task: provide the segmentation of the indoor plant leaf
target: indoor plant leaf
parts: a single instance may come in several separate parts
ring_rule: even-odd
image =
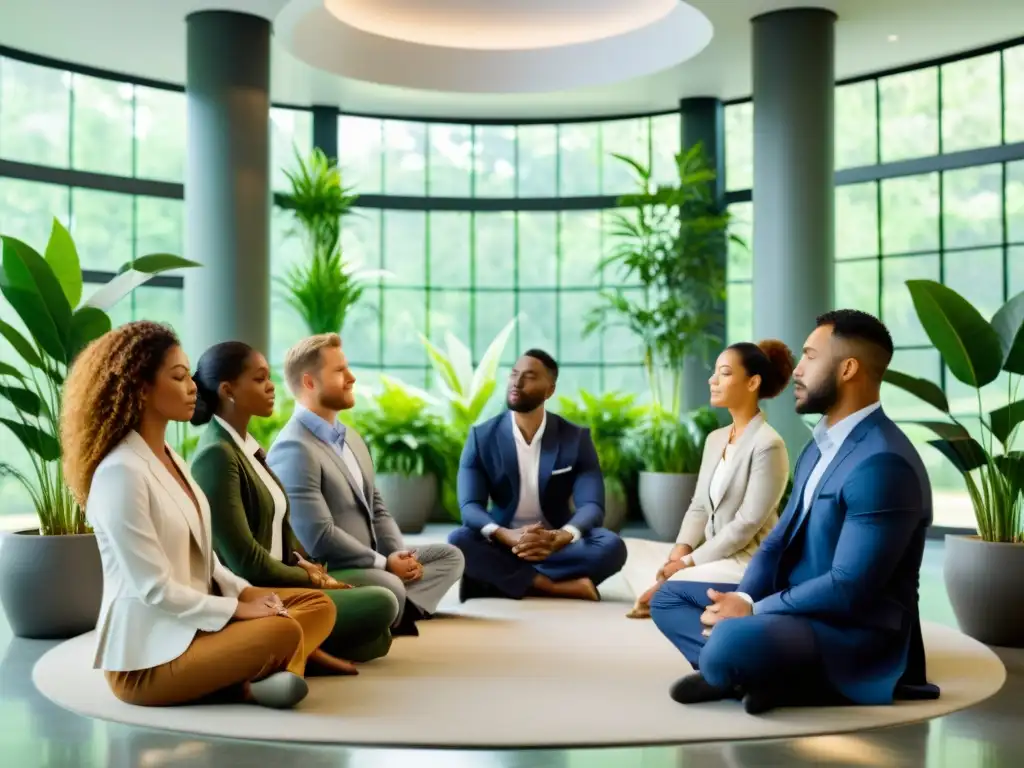
[[[140,257],[124,264],[117,271],[118,276],[131,270],[149,275],[154,275],[175,269],[201,267],[201,264],[176,255],[164,253],[156,253]]]
[[[91,342],[111,330],[112,324],[110,317],[102,310],[89,306],[83,306],[74,313],[72,317],[71,347],[70,356],[72,360]]]
[[[999,337],[1004,357],[1003,370],[1017,374],[1024,374],[1024,292],[1021,292],[1006,302],[996,313],[993,317],[991,323]]]
[[[38,416],[42,410],[42,402],[36,393],[22,387],[16,386],[4,385],[0,384],[0,395],[9,401],[17,410],[28,414],[32,416]]]
[[[930,430],[936,434],[939,438],[946,440],[963,440],[971,437],[967,429],[960,424],[954,422],[934,421],[914,421],[912,423]]]
[[[25,377],[19,370],[8,364],[0,361],[0,376],[8,376],[19,380],[24,381]]]
[[[883,381],[906,391],[945,413],[949,413],[949,407],[948,400],[943,390],[933,382],[922,378],[916,377],[889,369],[883,373]]]
[[[59,443],[53,436],[31,425],[21,423],[5,418],[0,417],[0,422],[13,432],[23,444],[27,450],[31,451],[45,461],[55,461],[60,458],[61,452]]]
[[[50,236],[45,253],[45,260],[50,266],[62,289],[70,307],[77,307],[82,297],[83,282],[79,258],[75,244],[68,230],[54,217]]]
[[[3,236],[3,263],[0,272],[0,290],[19,316],[22,322],[38,345],[52,358],[63,363],[67,362],[67,349],[70,332],[71,308],[57,279],[47,262],[28,245],[14,238]]]
[[[978,389],[996,380],[1003,365],[1003,350],[1000,338],[996,331],[974,306],[954,290],[937,282],[928,280],[910,280],[906,282],[921,324],[949,370],[960,381]]]
[[[42,360],[29,341],[19,331],[9,324],[0,319],[0,333],[23,359],[31,366],[41,370],[45,370]]]
[[[974,470],[987,465],[988,459],[987,454],[982,446],[972,438],[956,440],[947,440],[943,439],[929,441],[929,444],[936,448],[953,463],[960,472],[966,474]]]
[[[1014,430],[1024,419],[1024,401],[1016,401],[994,410],[989,413],[989,423],[993,434],[1005,447]]]

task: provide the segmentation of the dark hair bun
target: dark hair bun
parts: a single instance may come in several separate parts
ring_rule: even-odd
[[[199,426],[204,425],[211,421],[217,409],[219,402],[219,396],[217,392],[204,387],[200,380],[198,371],[192,376],[197,388],[197,398],[194,412],[189,422],[195,426]]]
[[[756,344],[769,360],[773,376],[763,377],[759,395],[767,399],[774,398],[784,390],[788,384],[795,367],[795,360],[791,351],[785,343],[776,339],[765,339]]]

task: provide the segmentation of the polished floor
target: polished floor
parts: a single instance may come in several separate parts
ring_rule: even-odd
[[[0,615],[0,766],[18,768],[139,768],[295,766],[299,768],[569,768],[743,768],[758,766],[872,766],[918,766],[932,768],[1007,768],[1024,765],[1024,651],[999,651],[1010,673],[1006,685],[997,695],[973,708],[932,722],[856,734],[766,742],[737,742],[700,745],[580,750],[439,751],[331,747],[244,742],[190,737],[90,720],[68,713],[37,694],[31,680],[31,665],[54,643],[14,639]],[[930,541],[922,575],[922,613],[925,619],[956,625],[941,581],[942,543]],[[594,728],[600,728],[601,720],[615,717],[617,708],[628,706],[609,689],[606,701],[594,701]],[[546,713],[538,701],[538,716],[557,717],[557,712]],[[676,706],[666,697],[666,706]]]

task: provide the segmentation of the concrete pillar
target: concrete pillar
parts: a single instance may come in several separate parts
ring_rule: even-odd
[[[680,100],[681,126],[681,146],[685,151],[698,143],[702,144],[707,161],[717,174],[714,184],[713,195],[719,206],[724,209],[725,201],[724,111],[722,101],[713,97],[695,97]],[[709,393],[708,381],[717,351],[713,350],[709,360],[692,357],[687,360],[684,367],[682,402],[686,411],[708,405]],[[716,333],[724,342],[726,334],[726,309],[724,301],[719,309],[715,325]],[[723,247],[718,255],[721,268],[725,271],[727,259],[727,249]]]
[[[797,357],[808,334],[813,330],[816,316],[832,308],[834,264],[834,53],[836,15],[828,9],[800,8],[772,12],[753,18],[753,59],[754,150],[753,313],[756,338],[779,338],[789,345]],[[768,403],[769,419],[784,438],[794,459],[810,435],[801,418],[795,414],[791,389]]]
[[[187,148],[185,185],[186,257],[205,265],[185,275],[185,306],[188,325],[186,347],[193,361],[210,345],[227,340],[241,340],[265,352],[269,350],[270,273],[269,232],[271,198],[269,145],[270,21],[261,17],[226,11],[202,11],[187,16]]]

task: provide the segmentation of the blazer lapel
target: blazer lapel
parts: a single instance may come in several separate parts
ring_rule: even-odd
[[[543,499],[547,484],[553,471],[559,454],[560,444],[557,422],[554,418],[548,417],[541,443],[541,453],[539,466],[538,489],[539,498]]]
[[[754,441],[754,437],[759,429],[764,423],[764,415],[759,413],[747,426],[740,438],[735,444],[733,453],[725,468],[722,486],[723,493],[718,505],[714,504],[710,497],[710,481],[708,485],[708,500],[713,508],[717,508],[726,497],[732,485],[732,481],[739,465],[745,463],[746,458],[751,452]],[[729,431],[725,429],[720,445],[716,447],[718,458],[722,458],[727,447]]]
[[[510,506],[513,511],[517,508],[519,500],[520,478],[518,459],[515,443],[515,438],[512,430],[516,428],[511,413],[506,417],[502,417],[499,423],[499,436],[498,445],[501,456],[502,466],[511,483],[513,496],[513,502]]]
[[[728,443],[728,430],[717,430],[708,436],[708,442],[711,444],[707,446],[713,459],[714,463],[711,468],[711,472],[706,475],[706,481],[702,490],[707,509],[713,510],[715,507],[711,497],[711,480],[714,473]]]
[[[357,501],[364,511],[369,512],[368,504],[365,497],[365,493],[350,471],[344,460],[332,446],[328,445],[315,436],[311,434],[312,439],[319,445],[321,450],[326,454],[335,467],[337,467],[347,482],[350,486]]]

